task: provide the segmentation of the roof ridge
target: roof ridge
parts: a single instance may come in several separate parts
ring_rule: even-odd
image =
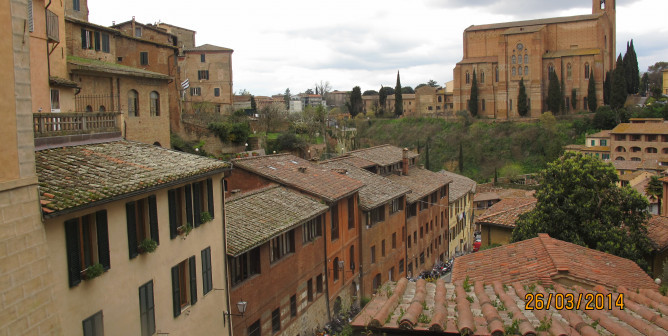
[[[232,159],[232,162],[246,161],[253,160],[270,157],[275,157],[293,155],[289,153],[279,153],[277,154],[273,154],[263,155],[244,157],[240,158],[236,158]]]
[[[281,185],[273,182],[272,181],[269,185],[256,189],[248,191],[244,193],[241,193],[237,195],[232,195],[228,198],[226,198],[226,202],[232,202],[240,200],[248,197],[254,195],[271,190],[277,188],[282,187]]]
[[[521,204],[515,207],[508,209],[500,210],[500,211],[488,214],[485,213],[478,218],[478,220],[484,219],[501,214],[530,205],[537,202],[537,199],[533,198],[535,199],[529,201],[529,202]],[[496,203],[497,204],[504,200],[509,199],[528,199],[526,200],[532,199],[529,197],[513,197],[509,198],[506,198],[501,200],[500,202]]]
[[[569,272],[569,262],[562,250],[557,247],[555,243],[556,239],[552,238],[546,233],[539,233],[537,238],[545,249],[548,255],[552,261],[554,267],[556,268],[557,272]]]

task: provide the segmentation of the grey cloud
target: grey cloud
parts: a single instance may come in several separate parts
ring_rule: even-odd
[[[443,8],[480,8],[493,13],[511,15],[521,19],[548,17],[553,17],[555,12],[576,8],[591,8],[591,2],[584,0],[562,0],[558,1],[550,0],[458,0],[426,0],[428,5]],[[626,0],[617,3],[617,6],[626,5],[641,1],[639,0]]]

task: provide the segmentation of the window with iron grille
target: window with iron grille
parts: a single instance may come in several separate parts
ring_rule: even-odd
[[[280,308],[276,308],[272,313],[272,332],[276,333],[280,331],[281,329],[280,312]]]
[[[209,71],[207,70],[199,70],[198,73],[198,80],[208,80],[209,78]]]

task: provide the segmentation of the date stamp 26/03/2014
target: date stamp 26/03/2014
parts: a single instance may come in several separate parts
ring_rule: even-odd
[[[569,310],[573,309],[596,310],[612,310],[613,308],[624,309],[624,294],[620,293],[615,297],[611,294],[594,293],[578,294],[566,293],[568,294],[556,293],[549,293],[545,295],[540,293],[527,293],[525,296],[525,310],[546,310],[553,308],[558,310],[565,309]]]

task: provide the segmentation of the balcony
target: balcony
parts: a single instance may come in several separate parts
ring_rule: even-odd
[[[120,112],[75,112],[71,113],[33,113],[33,119],[35,143],[35,147],[39,149],[44,147],[59,146],[69,143],[84,141],[89,141],[113,138],[117,138],[121,136],[119,124]]]
[[[59,18],[56,14],[51,11],[47,9],[46,12],[46,29],[47,37],[49,42],[60,42],[59,37]]]

